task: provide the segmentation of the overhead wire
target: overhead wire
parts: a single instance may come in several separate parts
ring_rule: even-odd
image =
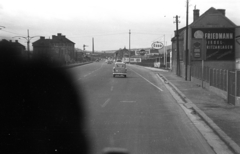
[[[2,31],[3,31],[17,35],[21,35],[20,34],[13,32],[2,29],[0,29]]]

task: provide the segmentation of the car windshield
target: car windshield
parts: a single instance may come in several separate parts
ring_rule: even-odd
[[[125,65],[123,64],[116,64],[116,67],[125,67]]]
[[[240,0],[137,0],[1,0],[0,5],[0,112],[1,122],[0,139],[1,151],[8,153],[57,153],[100,154],[107,147],[127,149],[130,154],[201,154],[232,153],[227,150],[233,150],[232,144],[238,148],[233,153],[239,153],[240,139],[240,73],[240,17],[239,12]],[[215,126],[222,126],[219,134],[215,129],[220,130]]]

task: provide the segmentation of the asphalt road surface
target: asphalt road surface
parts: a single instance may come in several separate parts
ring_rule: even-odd
[[[67,69],[72,72],[74,77],[74,83],[78,86],[84,89],[84,94],[86,98],[87,121],[91,144],[91,150],[92,154],[100,154],[105,147],[119,147],[128,149],[131,154],[210,154],[214,153],[211,148],[182,109],[176,102],[172,96],[159,79],[154,72],[139,66],[133,65],[127,65],[128,71],[127,78],[121,77],[117,77],[113,78],[112,73],[113,64],[107,64],[104,62],[97,62],[86,65]]]

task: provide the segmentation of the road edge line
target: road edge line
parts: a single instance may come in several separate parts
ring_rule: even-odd
[[[232,152],[236,154],[240,154],[240,148],[225,132],[220,129],[222,128],[219,127],[200,109],[189,99],[174,85],[169,81],[161,74],[158,73],[159,77],[163,78],[166,84],[169,84],[173,89],[173,90],[177,92],[177,93],[180,97],[186,104],[187,105],[183,104],[188,108],[192,108],[206,123],[219,137],[229,148]]]

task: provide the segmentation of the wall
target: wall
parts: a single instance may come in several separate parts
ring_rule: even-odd
[[[204,66],[211,67],[209,68],[221,69],[230,70],[234,70],[235,68],[234,69],[235,65],[235,62],[233,61],[204,61]],[[192,66],[200,66],[202,65],[202,61],[192,61]]]

